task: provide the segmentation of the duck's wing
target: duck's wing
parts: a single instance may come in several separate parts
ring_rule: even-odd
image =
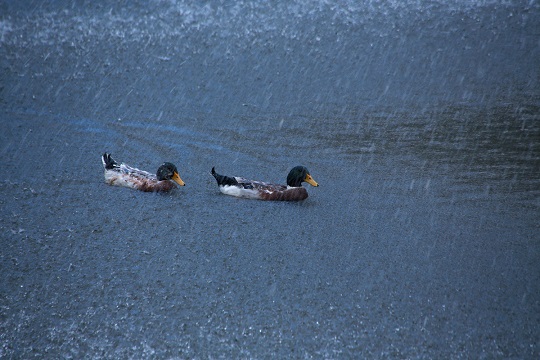
[[[118,167],[118,171],[125,175],[138,178],[141,179],[146,179],[148,180],[157,181],[157,177],[156,175],[140,169],[132,167],[124,163],[123,163]]]
[[[248,179],[240,177],[234,177],[240,186],[247,189],[252,189],[257,190],[262,192],[271,193],[278,191],[283,191],[287,189],[286,185],[282,185],[253,180]]]
[[[138,178],[157,179],[156,175],[130,166],[124,163],[118,164],[112,157],[110,153],[104,153],[102,157],[102,161],[105,171],[109,173],[118,173],[119,176],[133,176]]]
[[[106,169],[105,170],[105,181],[111,185],[122,186],[138,189],[144,189],[152,185],[157,183],[157,177],[154,175],[145,171],[137,169],[123,163]]]

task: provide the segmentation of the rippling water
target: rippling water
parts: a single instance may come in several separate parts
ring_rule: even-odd
[[[540,115],[538,22],[540,9],[536,2],[462,1],[275,2],[157,1],[143,2],[0,2],[0,97],[1,215],[0,357],[133,358],[358,358],[538,358],[539,316]],[[209,170],[214,166],[221,173],[283,183],[291,166],[306,165],[321,187],[310,187],[307,201],[291,204],[241,200],[220,194]],[[150,170],[167,160],[176,163],[187,186],[167,195],[144,194],[104,185],[100,157],[105,150],[131,165]]]

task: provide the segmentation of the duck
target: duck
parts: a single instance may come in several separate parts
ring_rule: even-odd
[[[175,183],[181,186],[185,186],[184,182],[180,177],[177,169],[175,165],[169,162],[164,162],[158,169],[155,175],[146,171],[140,170],[123,163],[119,164],[115,161],[109,153],[102,154],[102,161],[104,168],[104,172],[105,182],[110,185],[126,187],[146,192],[166,192],[176,188]]]
[[[260,181],[250,180],[240,177],[231,177],[218,174],[213,166],[211,173],[216,180],[220,191],[225,194],[242,198],[265,200],[284,201],[298,201],[305,200],[308,196],[308,192],[301,184],[305,182],[317,188],[319,185],[312,177],[306,167],[302,166],[296,166],[291,169],[287,177],[287,185],[275,184]]]

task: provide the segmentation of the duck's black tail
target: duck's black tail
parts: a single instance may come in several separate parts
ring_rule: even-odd
[[[224,176],[216,173],[215,169],[213,166],[211,173],[213,175],[217,182],[219,186],[223,186],[230,185],[228,186],[234,185],[238,185],[238,183],[236,179],[232,177]]]
[[[104,153],[102,156],[102,161],[103,165],[106,170],[110,170],[119,166],[109,153]]]

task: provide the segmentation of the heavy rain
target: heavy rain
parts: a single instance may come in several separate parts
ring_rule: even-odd
[[[290,358],[540,358],[540,4],[536,1],[457,0],[283,1],[62,1],[0,1],[0,358],[33,358],[225,358],[229,359]],[[283,184],[290,168],[304,164],[320,187],[305,185],[310,197],[297,203],[240,199],[221,194],[210,172],[213,167],[226,174]],[[163,195],[105,185],[101,155],[106,151],[122,162],[153,172],[165,161],[175,163],[186,185]]]

